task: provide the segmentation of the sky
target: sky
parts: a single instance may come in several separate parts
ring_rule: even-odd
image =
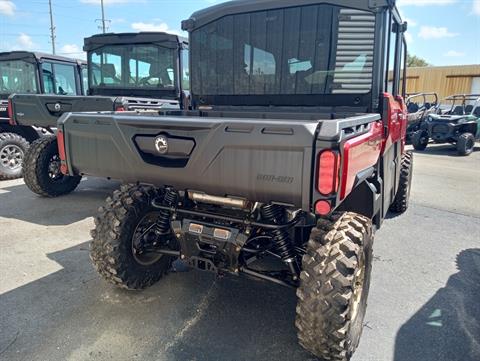
[[[403,18],[409,23],[408,39],[409,52],[424,59],[430,64],[440,66],[445,65],[480,64],[480,0],[396,0]],[[109,21],[109,32],[156,31],[166,31],[181,34],[180,25],[181,21],[187,18],[195,11],[224,0],[104,0],[106,17]],[[0,0],[0,51],[20,50],[29,50],[51,52],[50,29],[50,21],[48,9],[48,0]],[[100,0],[52,0],[53,13],[56,30],[56,42],[57,54],[73,57],[84,57],[82,52],[83,38],[101,32],[97,19],[101,18]]]

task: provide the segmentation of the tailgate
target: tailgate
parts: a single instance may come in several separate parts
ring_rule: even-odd
[[[13,117],[15,122],[20,125],[47,128],[55,128],[58,120],[63,113],[73,112],[112,111],[115,105],[116,97],[71,96],[51,95],[39,95],[17,94],[11,97],[13,109]]]
[[[139,182],[157,185],[168,185],[180,189],[193,189],[220,196],[228,195],[242,197],[259,202],[278,201],[301,206],[309,203],[311,180],[312,152],[318,121],[300,121],[249,119],[178,117],[118,114],[66,114],[59,120],[59,128],[64,132],[67,161],[70,174],[84,174],[111,178],[131,182]]]

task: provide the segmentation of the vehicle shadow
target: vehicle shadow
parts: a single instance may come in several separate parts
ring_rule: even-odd
[[[418,151],[412,148],[412,152],[416,154],[420,154],[437,155],[442,156],[461,157],[465,157],[459,155],[455,146],[450,144],[439,145],[435,144],[431,144],[423,151]],[[476,142],[473,152],[479,152],[480,150],[480,144]]]
[[[41,197],[31,192],[24,184],[1,188],[0,199],[0,217],[11,219],[16,219],[40,225],[50,226],[65,225],[71,224],[95,215],[97,210],[111,193],[120,186],[120,183],[101,179],[88,178],[82,181],[77,189],[71,194],[61,197],[51,199]]]
[[[294,290],[263,282],[256,282],[244,278],[228,277],[217,279],[211,274],[192,270],[169,274],[156,285],[144,291],[138,292],[119,290],[104,282],[93,269],[89,260],[87,242],[77,246],[49,254],[47,262],[53,261],[62,266],[60,270],[0,295],[0,307],[2,314],[0,321],[0,358],[12,361],[21,360],[118,360],[260,360],[297,361],[314,360],[297,343],[294,322],[296,299]]]
[[[476,361],[480,360],[480,249],[469,249],[461,252],[457,257],[457,266],[460,271],[450,277],[445,287],[440,289],[426,304],[403,325],[397,334],[395,345],[395,354],[394,361]]]

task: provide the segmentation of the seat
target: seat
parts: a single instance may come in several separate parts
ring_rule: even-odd
[[[415,113],[419,111],[419,105],[416,103],[409,103],[407,107],[408,113],[410,114]]]
[[[453,111],[453,115],[464,115],[464,110],[463,106],[456,106]]]
[[[465,114],[469,114],[472,113],[473,109],[473,105],[467,105],[465,108]]]
[[[477,106],[473,111],[473,113],[472,114],[477,117],[480,118],[480,106]]]

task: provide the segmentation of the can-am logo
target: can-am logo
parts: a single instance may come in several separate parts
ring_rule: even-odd
[[[164,136],[158,136],[155,140],[155,147],[158,153],[162,154],[166,154],[168,151],[168,142],[166,137]]]
[[[0,111],[2,112],[7,111],[7,107],[0,107]]]

